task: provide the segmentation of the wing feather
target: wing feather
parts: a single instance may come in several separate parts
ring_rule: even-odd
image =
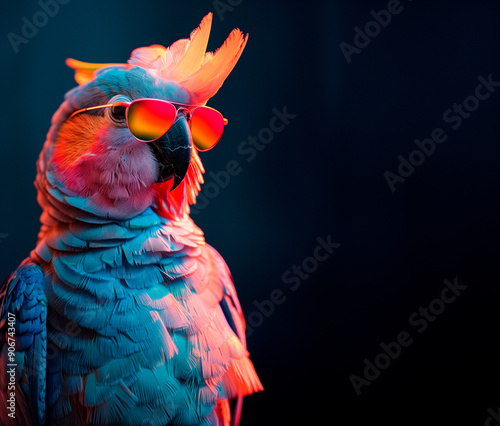
[[[0,418],[3,424],[24,425],[45,425],[46,365],[46,354],[47,334],[46,327],[47,303],[43,289],[44,274],[41,267],[28,258],[19,267],[3,284],[0,289],[0,370],[8,369],[0,373],[0,404],[5,407],[9,406],[7,400],[15,393],[15,417],[6,412],[4,408],[0,411]],[[16,374],[14,384],[9,373],[10,369]],[[15,345],[15,351],[8,350]],[[15,361],[12,360],[12,353],[15,357]]]
[[[228,342],[230,351],[232,355],[231,366],[223,379],[227,393],[238,396],[234,405],[231,423],[232,426],[238,426],[240,421],[244,395],[263,390],[262,385],[256,373],[252,364],[248,358],[248,353],[246,349],[245,324],[244,314],[238,299],[232,276],[225,262],[218,252],[207,244],[207,248],[212,252],[213,257],[223,288],[223,296],[219,303],[227,322],[237,337],[235,337]]]

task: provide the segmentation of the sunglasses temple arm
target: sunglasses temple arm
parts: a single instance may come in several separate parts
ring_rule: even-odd
[[[76,115],[80,113],[85,112],[92,110],[100,109],[109,107],[118,106],[128,107],[131,104],[127,102],[117,102],[109,104],[108,104],[90,107],[84,108],[76,111],[71,114],[68,119],[70,119]]]

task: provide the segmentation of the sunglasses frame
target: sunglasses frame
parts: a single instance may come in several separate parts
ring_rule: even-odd
[[[222,114],[216,109],[206,106],[193,105],[173,102],[154,98],[141,98],[126,102],[117,102],[91,107],[83,108],[73,112],[68,118],[69,119],[80,113],[100,109],[112,107],[125,107],[126,111],[125,116],[128,129],[134,138],[140,142],[146,143],[153,142],[166,134],[170,129],[177,118],[179,111],[187,111],[189,115],[185,116],[191,125],[191,119],[193,112],[198,108],[209,109],[218,113],[222,118],[224,126],[228,124],[228,119],[224,118]],[[128,115],[129,107],[134,103],[139,102],[140,101],[158,101],[173,105],[176,110],[173,123],[163,134],[156,138],[149,140],[142,140],[136,137],[131,130],[129,124]],[[208,151],[215,147],[222,137],[222,133],[218,140],[208,149],[201,149],[194,144],[197,150],[203,152]]]

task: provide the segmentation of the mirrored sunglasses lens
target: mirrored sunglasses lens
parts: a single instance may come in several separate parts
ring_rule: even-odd
[[[214,147],[221,138],[224,128],[224,123],[222,115],[218,111],[205,107],[198,107],[193,111],[191,119],[191,130],[194,144],[201,151],[205,151]]]
[[[171,104],[156,100],[140,100],[132,103],[129,107],[127,117],[128,125],[131,132],[136,138],[142,141],[151,141],[157,139],[167,132],[174,122],[176,115],[176,108]]]

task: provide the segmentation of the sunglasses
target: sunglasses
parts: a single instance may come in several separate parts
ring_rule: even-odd
[[[208,151],[218,143],[222,135],[224,128],[228,121],[220,112],[210,107],[190,105],[170,102],[163,100],[162,99],[137,99],[130,102],[117,102],[109,104],[85,108],[76,111],[71,114],[69,119],[82,112],[98,109],[112,107],[114,115],[126,118],[127,125],[132,135],[140,142],[152,142],[163,136],[173,125],[177,117],[179,110],[183,111],[188,119],[194,144],[199,151]]]

